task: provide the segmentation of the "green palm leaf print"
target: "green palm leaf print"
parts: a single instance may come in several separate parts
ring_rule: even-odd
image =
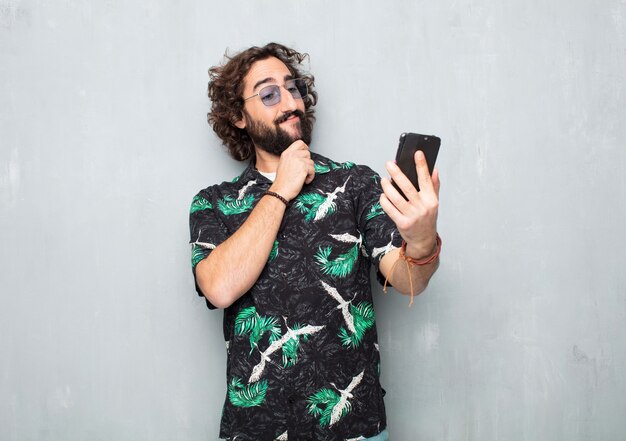
[[[324,174],[330,172],[331,168],[331,167],[324,164],[318,163],[314,163],[314,167],[316,174]]]
[[[331,165],[332,170],[341,169],[347,170],[351,168],[355,165],[353,162],[347,161],[342,163],[338,163],[331,161],[330,165]]]
[[[320,427],[331,426],[337,423],[347,415],[351,411],[352,407],[351,401],[354,397],[352,393],[359,385],[363,379],[364,371],[354,376],[348,386],[343,390],[338,388],[333,382],[329,384],[338,391],[337,392],[328,388],[324,388],[312,395],[307,400],[308,406],[307,411],[320,419]]]
[[[371,328],[375,323],[375,314],[373,304],[366,302],[361,302],[355,306],[350,304],[350,311],[353,317],[354,328],[356,332],[352,333],[344,327],[340,328],[339,337],[344,346],[350,348],[356,348],[361,344],[363,337],[367,330]]]
[[[252,331],[256,324],[256,320],[258,316],[256,311],[256,307],[251,306],[241,310],[237,316],[235,322],[235,326],[236,334],[240,335],[248,333]]]
[[[329,425],[333,408],[335,406],[340,402],[340,395],[334,390],[327,388],[322,388],[307,399],[307,411],[312,415],[320,419],[320,426],[325,427]],[[347,405],[342,416],[344,416],[349,410]]]
[[[278,241],[275,240],[271,251],[269,257],[269,261],[271,261],[275,259],[278,255],[278,249],[279,251],[278,245],[279,245]]]
[[[306,221],[310,221],[314,219],[319,208],[325,202],[327,198],[320,194],[314,193],[310,193],[306,194],[303,194],[297,197],[295,205],[298,210],[302,213],[306,215],[305,218]],[[328,212],[329,214],[334,212],[336,208],[335,204],[332,205]]]
[[[247,385],[244,385],[241,379],[237,377],[233,377],[228,386],[228,396],[231,403],[232,404],[237,407],[251,407],[260,406],[265,400],[268,384],[266,380],[261,380],[255,383]]]
[[[257,347],[258,343],[266,332],[270,333],[269,341],[271,343],[281,337],[280,327],[276,318],[262,316],[258,314],[254,305],[241,310],[235,320],[235,335],[249,335],[249,340],[251,347],[250,353]]]
[[[202,260],[206,257],[207,249],[200,246],[196,244],[192,244],[192,258],[191,256],[192,264],[192,268],[196,268],[194,267]]]
[[[291,338],[283,345],[282,350],[282,359],[284,368],[290,367],[296,364],[298,360],[298,351],[300,347],[300,339],[301,337],[303,342],[308,341],[308,334],[302,334]],[[302,326],[299,324],[295,324],[291,329],[295,331],[302,329]]]
[[[191,205],[190,212],[192,214],[198,211],[209,209],[212,209],[213,207],[211,203],[203,197],[199,195],[196,195],[193,200]]]
[[[252,209],[253,204],[254,200],[254,196],[250,194],[240,200],[236,199],[232,196],[226,196],[223,198],[218,200],[218,208],[223,214],[227,216],[244,213]]]
[[[373,204],[368,213],[366,217],[367,220],[370,220],[378,216],[383,214],[384,212],[379,202],[375,202],[377,203]]]
[[[330,259],[330,255],[332,251],[332,247],[323,248],[321,246],[315,256],[314,256],[323,273],[336,277],[345,277],[352,272],[359,255],[359,245],[357,244],[353,247],[350,250],[334,259]]]

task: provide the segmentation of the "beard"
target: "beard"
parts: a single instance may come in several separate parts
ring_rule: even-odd
[[[246,123],[246,131],[252,140],[255,146],[262,150],[274,155],[279,156],[294,142],[301,139],[305,144],[309,145],[311,141],[312,125],[312,119],[307,117],[304,112],[297,110],[284,115],[274,121],[274,128],[260,121],[253,120],[244,109],[244,116]],[[299,120],[296,126],[297,132],[293,135],[281,128],[280,124],[285,121],[293,115],[298,116]]]

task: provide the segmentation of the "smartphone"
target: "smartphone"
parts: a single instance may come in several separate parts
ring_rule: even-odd
[[[396,156],[396,163],[402,171],[408,178],[419,192],[419,188],[416,167],[414,160],[414,155],[417,150],[423,150],[430,174],[432,174],[438,153],[441,141],[438,137],[430,135],[425,135],[413,133],[402,133],[399,140],[399,144]],[[405,199],[408,199],[392,179],[392,184]]]

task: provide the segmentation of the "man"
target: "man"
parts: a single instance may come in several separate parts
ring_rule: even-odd
[[[309,151],[317,97],[313,77],[300,71],[300,65],[306,56],[274,42],[265,46],[249,48],[210,70],[209,96],[213,102],[208,120],[235,160],[251,160],[245,171],[233,180],[201,190],[192,202],[190,219],[192,262],[198,293],[204,296],[210,309],[224,308],[224,335],[227,346],[227,396],[223,410],[220,438],[232,440],[388,440],[382,390],[379,381],[379,354],[369,274],[371,264],[377,266],[380,279],[387,278],[397,291],[412,295],[424,290],[437,267],[440,241],[436,232],[439,181],[436,169],[431,179],[422,153],[415,154],[421,192],[415,189],[392,161],[386,164],[387,170],[409,199],[404,199],[386,178],[381,180],[369,167],[337,162]]]

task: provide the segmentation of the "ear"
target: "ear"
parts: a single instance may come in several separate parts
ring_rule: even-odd
[[[240,129],[244,129],[246,126],[245,120],[242,115],[237,119],[236,120],[234,116],[232,120],[231,119],[231,123],[236,127]]]

